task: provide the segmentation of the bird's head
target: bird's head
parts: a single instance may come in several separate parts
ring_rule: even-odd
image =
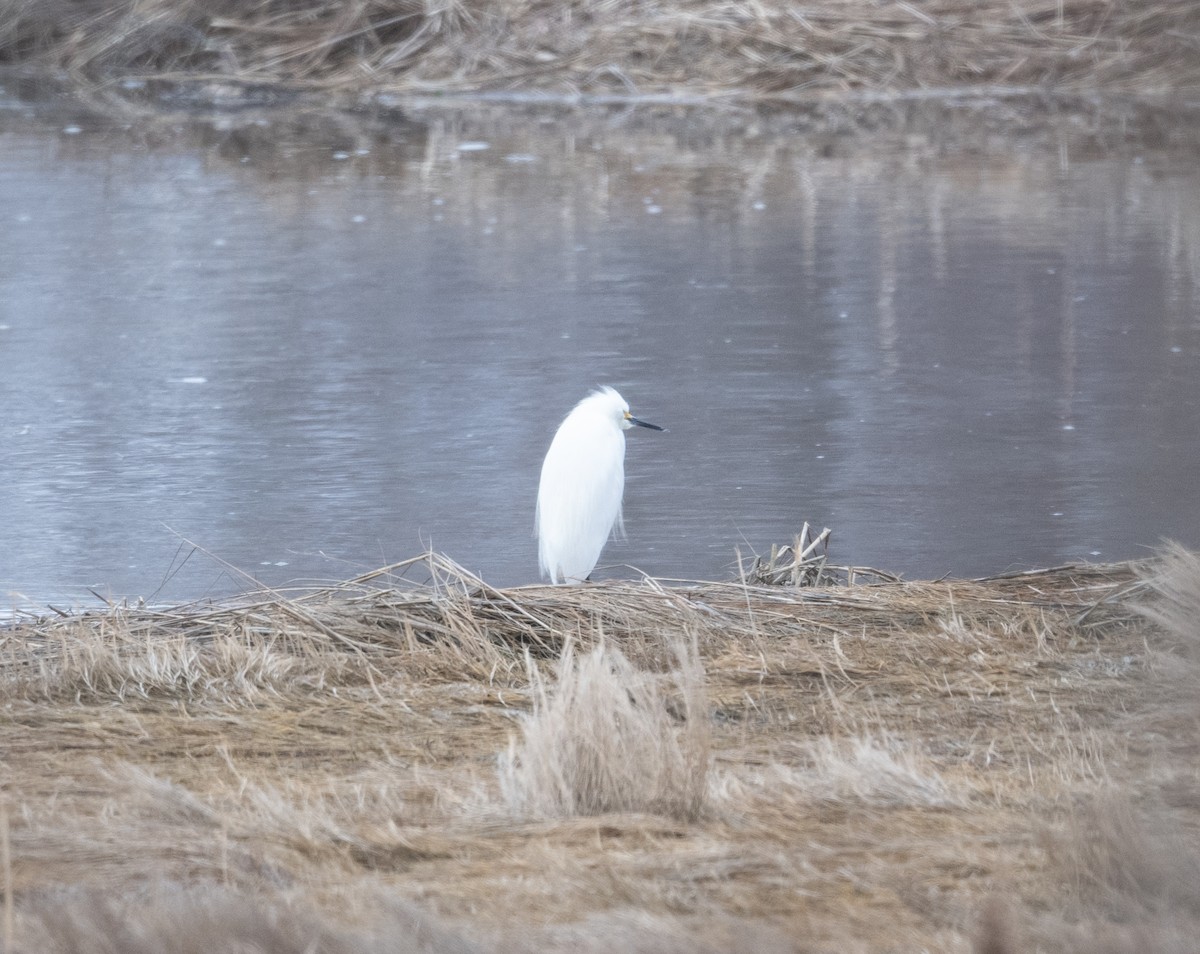
[[[628,404],[616,390],[610,387],[603,387],[593,394],[589,400],[595,400],[605,414],[609,414],[622,430],[628,430],[636,426],[644,427],[653,430],[662,431],[666,428],[638,419],[632,415]]]

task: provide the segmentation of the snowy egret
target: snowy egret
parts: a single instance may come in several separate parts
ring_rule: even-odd
[[[613,528],[623,529],[621,514],[624,479],[625,430],[638,426],[660,431],[665,429],[633,417],[625,400],[614,388],[602,387],[578,403],[557,430],[544,461],[539,484],[536,521],[541,571],[554,583],[584,581],[592,571]]]

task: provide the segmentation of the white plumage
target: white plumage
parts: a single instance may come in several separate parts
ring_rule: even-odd
[[[555,583],[585,581],[593,570],[614,527],[623,530],[621,516],[624,481],[625,430],[638,426],[662,431],[661,427],[633,418],[625,401],[616,390],[604,386],[579,402],[560,425],[543,462],[539,486],[536,521],[541,572]]]

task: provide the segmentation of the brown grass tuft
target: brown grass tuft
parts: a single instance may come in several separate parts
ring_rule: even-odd
[[[1054,873],[1065,880],[1070,890],[1059,913],[1027,917],[1028,932],[1050,948],[1077,953],[1132,954],[1143,951],[1179,952],[1195,950],[1195,939],[1200,933],[1200,853],[1195,838],[1159,808],[1136,809],[1125,794],[1110,791],[1099,794],[1072,814],[1065,825],[1050,836],[1047,844]],[[985,920],[981,937],[996,939],[1015,936],[1015,914],[1008,905]],[[1017,950],[1011,945],[997,951]]]
[[[665,677],[637,669],[617,647],[604,642],[578,660],[573,646],[568,643],[558,664],[554,685],[549,686],[533,664],[529,666],[534,708],[522,726],[520,744],[514,740],[500,764],[501,791],[508,806],[517,813],[545,819],[622,812],[659,814],[685,822],[698,820],[705,804],[711,754],[703,669],[694,637],[674,642],[675,667]],[[670,692],[664,691],[664,679],[670,683]]]
[[[1195,663],[1200,663],[1200,556],[1185,549],[1177,544],[1167,544],[1159,560],[1143,574],[1143,579],[1152,596],[1141,603],[1140,610],[1177,640],[1179,650]]]
[[[1186,834],[1164,816],[1135,810],[1126,798],[1107,794],[1083,806],[1072,817],[1063,837],[1052,843],[1053,856],[1066,875],[1081,906],[1105,912],[1113,920],[1124,923],[1144,921],[1169,915],[1185,915],[1200,925],[1200,858]]]
[[[845,739],[823,737],[810,744],[812,765],[808,772],[811,796],[838,803],[851,802],[855,800],[886,805],[911,805],[948,806],[960,801],[942,775],[924,754],[893,738],[856,737]]]

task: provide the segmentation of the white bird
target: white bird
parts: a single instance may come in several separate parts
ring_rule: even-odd
[[[623,532],[621,512],[624,482],[625,430],[638,426],[660,431],[665,429],[633,417],[625,400],[614,388],[602,387],[579,402],[559,426],[543,462],[537,502],[536,521],[541,572],[554,583],[585,581],[593,570],[614,527]]]

